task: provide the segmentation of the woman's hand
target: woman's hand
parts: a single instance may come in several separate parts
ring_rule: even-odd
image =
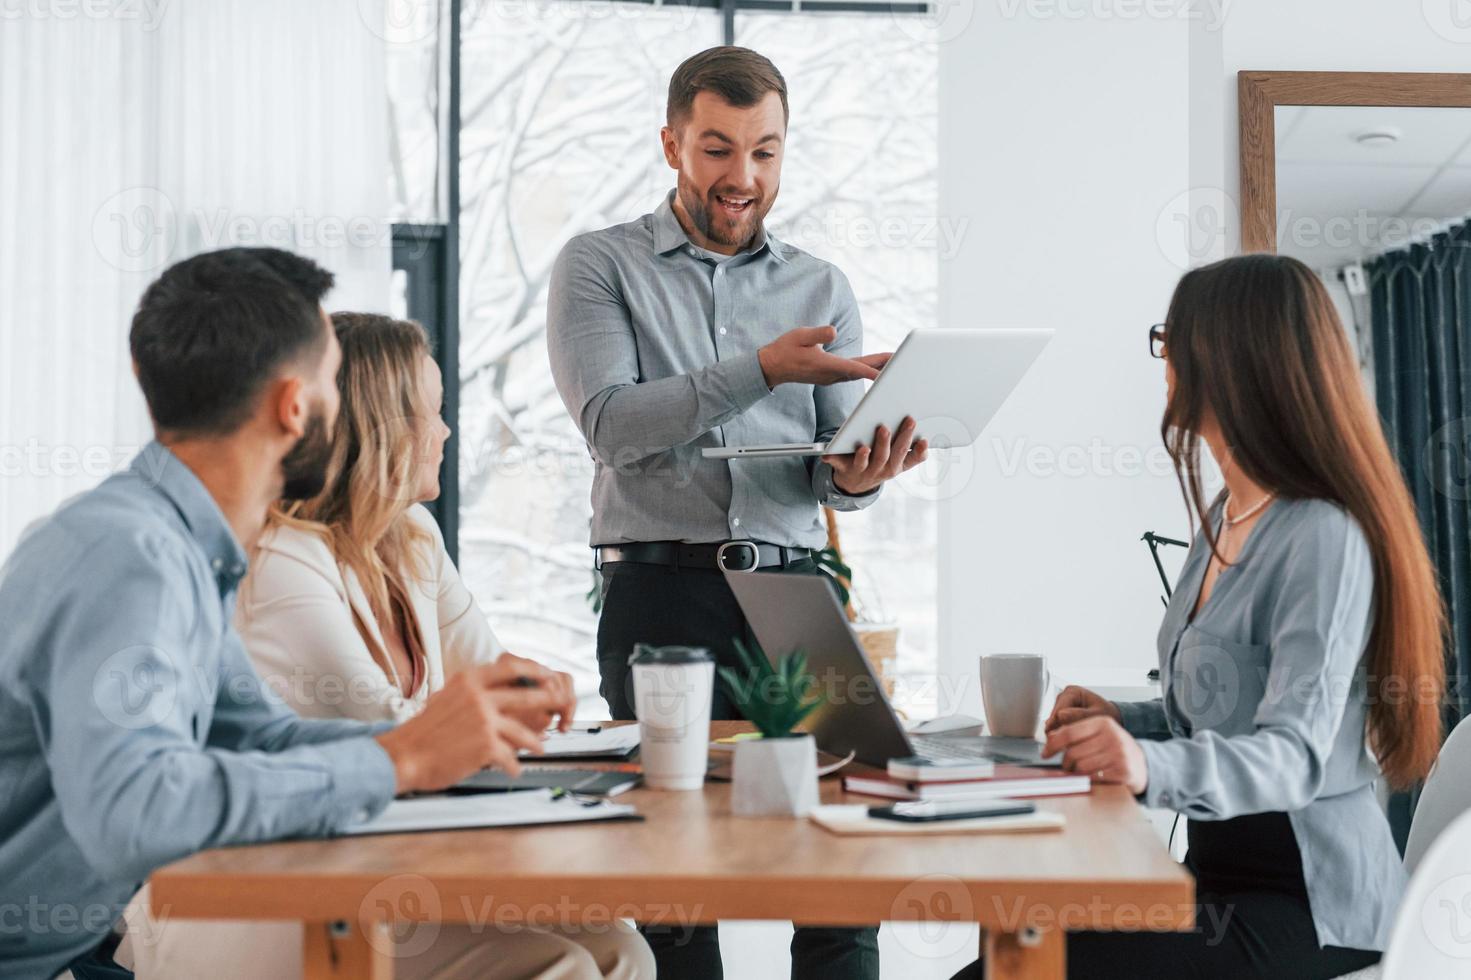
[[[1043,751],[1044,758],[1062,752],[1063,770],[1087,774],[1097,781],[1109,783],[1121,783],[1137,796],[1144,792],[1148,784],[1148,767],[1143,753],[1137,741],[1113,718],[1095,715],[1057,728],[1049,733]]]
[[[1086,688],[1074,685],[1064,689],[1058,697],[1051,713],[1046,721],[1044,729],[1049,734],[1059,727],[1091,717],[1100,716],[1111,718],[1117,722],[1121,722],[1121,715],[1117,705]]]
[[[564,672],[554,671],[535,661],[503,651],[490,665],[492,674],[498,683],[514,689],[521,686],[537,688],[549,696],[543,707],[522,709],[515,699],[504,693],[500,696],[504,701],[502,709],[519,718],[523,723],[541,732],[555,721],[558,730],[564,732],[569,730],[573,721],[577,703],[572,676]]]
[[[397,794],[441,790],[483,768],[494,766],[514,775],[521,773],[518,754],[522,749],[533,754],[541,751],[545,721],[560,709],[560,694],[549,687],[527,687],[516,684],[512,665],[481,664],[450,677],[443,688],[429,697],[420,713],[376,737],[394,765]]]

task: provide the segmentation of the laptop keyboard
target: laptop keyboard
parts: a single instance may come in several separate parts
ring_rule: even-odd
[[[957,739],[922,735],[910,735],[910,741],[917,754],[925,758],[945,760],[962,760],[999,759],[998,754],[981,745],[963,742]]]
[[[1034,766],[1039,764],[1038,753],[1010,752],[992,742],[982,741],[973,741],[940,735],[910,734],[910,741],[917,754],[931,759],[954,760],[969,760],[984,759],[996,762]]]

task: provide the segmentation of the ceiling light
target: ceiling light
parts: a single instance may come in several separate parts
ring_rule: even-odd
[[[1355,142],[1362,146],[1377,148],[1389,146],[1399,141],[1402,136],[1402,131],[1395,127],[1381,127],[1360,132],[1352,136]]]

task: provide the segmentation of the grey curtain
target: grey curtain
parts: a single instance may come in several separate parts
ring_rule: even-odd
[[[1371,292],[1376,397],[1387,435],[1414,498],[1427,546],[1437,569],[1450,621],[1448,668],[1451,684],[1445,711],[1447,729],[1467,713],[1471,691],[1471,547],[1471,243],[1471,223],[1462,223],[1420,245],[1385,254],[1367,266]],[[1412,799],[1395,799],[1390,815],[1400,837],[1407,832]]]

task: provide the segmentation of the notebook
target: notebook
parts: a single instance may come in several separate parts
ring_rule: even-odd
[[[533,768],[527,767],[517,777],[500,770],[488,769],[471,775],[449,789],[449,793],[474,793],[524,791],[536,789],[561,789],[580,795],[615,796],[637,785],[642,779],[640,773],[560,767]]]
[[[1091,791],[1091,779],[1088,775],[1063,772],[1059,770],[997,764],[991,777],[978,780],[919,782],[896,779],[880,773],[850,775],[844,778],[844,789],[850,792],[902,800],[934,800],[1016,798],[1079,794]]]
[[[632,724],[615,727],[577,730],[566,733],[553,732],[545,735],[542,752],[538,753],[520,752],[521,757],[544,759],[588,759],[597,758],[626,759],[638,748],[640,737],[639,725]]]
[[[392,801],[376,818],[341,829],[341,836],[552,824],[607,820],[642,820],[635,807],[602,800],[589,804],[555,790],[536,790],[519,793],[421,796]]]

